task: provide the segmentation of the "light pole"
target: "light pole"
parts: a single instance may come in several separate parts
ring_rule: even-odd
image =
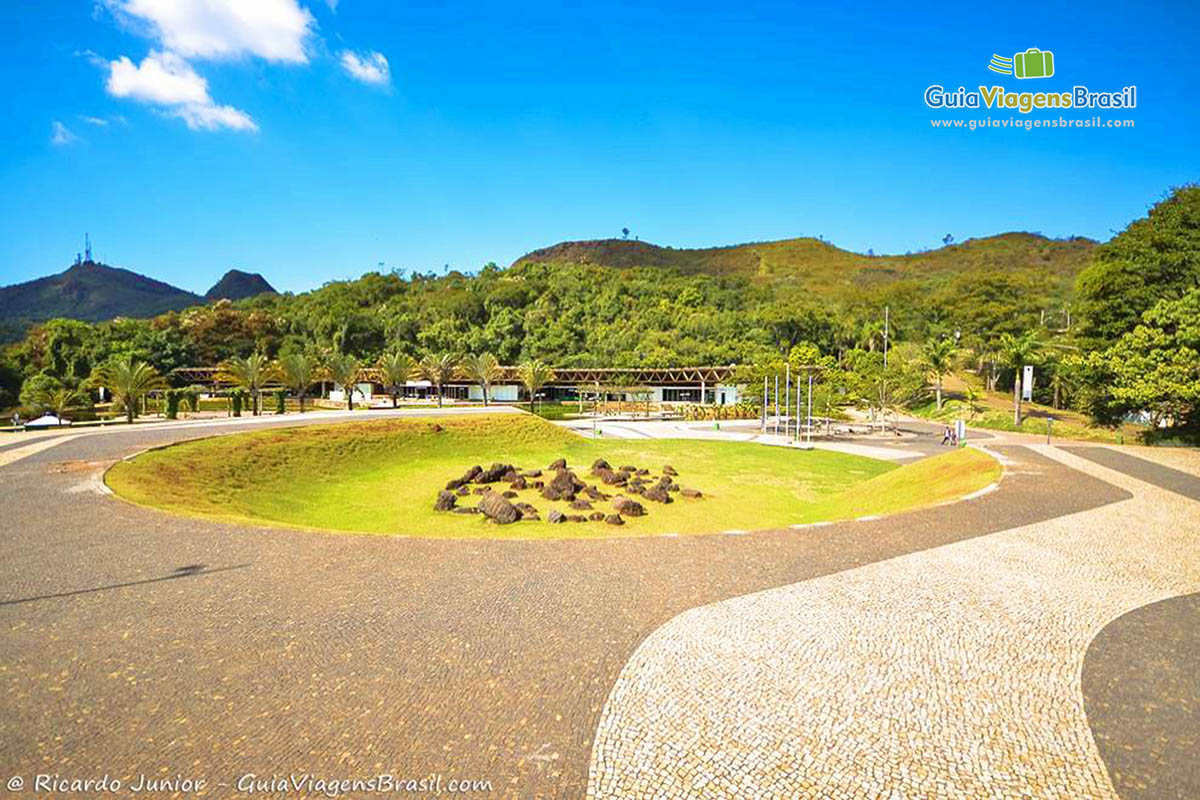
[[[790,406],[790,361],[785,363],[785,389],[783,409],[784,407],[784,413],[788,413]],[[785,417],[784,424],[784,429],[785,439],[788,435],[788,422]]]
[[[808,375],[808,392],[807,415],[807,441],[811,446],[812,430],[812,397],[813,375],[811,370]]]

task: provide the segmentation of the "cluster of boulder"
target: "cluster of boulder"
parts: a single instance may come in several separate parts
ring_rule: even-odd
[[[664,466],[661,476],[655,479],[648,469],[625,465],[615,469],[604,459],[598,459],[591,465],[590,476],[598,479],[599,484],[589,484],[568,467],[565,459],[560,458],[551,463],[544,474],[541,469],[523,470],[511,464],[495,463],[486,469],[478,465],[472,467],[459,478],[449,481],[434,503],[434,510],[465,514],[482,514],[496,524],[508,524],[521,520],[541,520],[538,509],[529,503],[518,501],[520,490],[535,490],[546,500],[567,502],[571,511],[588,512],[573,514],[552,509],[546,519],[551,523],[603,521],[611,525],[624,525],[626,518],[646,515],[646,506],[626,495],[637,495],[649,501],[665,504],[673,502],[673,493],[690,498],[701,498],[701,491],[682,487],[675,480],[679,473],[669,465]],[[478,496],[477,505],[459,505],[459,497]],[[610,502],[614,514],[596,509],[594,503]],[[601,485],[619,491],[615,495],[602,492]],[[493,488],[504,484],[507,488]]]

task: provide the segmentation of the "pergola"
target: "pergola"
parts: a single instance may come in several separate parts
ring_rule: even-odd
[[[598,385],[614,390],[630,391],[629,387],[664,386],[700,386],[702,391],[709,385],[731,382],[738,369],[737,365],[719,366],[626,368],[554,367],[554,379],[548,382],[547,386],[567,388],[593,387]],[[170,373],[183,382],[218,387],[229,383],[218,378],[219,368],[211,366],[179,367]],[[520,384],[519,367],[514,365],[501,366],[501,377],[498,383]],[[380,371],[373,367],[365,367],[361,374],[362,380],[383,383]],[[454,383],[467,383],[464,378]]]

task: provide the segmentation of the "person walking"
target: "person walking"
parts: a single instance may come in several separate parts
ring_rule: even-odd
[[[944,446],[950,443],[952,438],[952,432],[951,428],[947,424],[944,428],[943,438],[940,445]]]

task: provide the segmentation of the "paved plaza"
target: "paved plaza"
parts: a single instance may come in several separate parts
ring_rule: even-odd
[[[98,477],[109,463],[145,447],[289,419],[116,429],[0,448],[4,559],[0,566],[0,763],[5,775],[117,776],[129,780],[143,773],[205,777],[204,797],[233,797],[238,777],[307,773],[347,779],[383,772],[490,780],[495,797],[1200,797],[1200,777],[1180,742],[1195,741],[1194,604],[1186,599],[1200,590],[1200,512],[1187,463],[1113,462],[1104,447],[1049,447],[1008,437],[981,440],[1007,467],[998,490],[972,500],[876,520],[729,535],[576,541],[448,541],[269,529],[182,518],[128,504],[105,493]]]

